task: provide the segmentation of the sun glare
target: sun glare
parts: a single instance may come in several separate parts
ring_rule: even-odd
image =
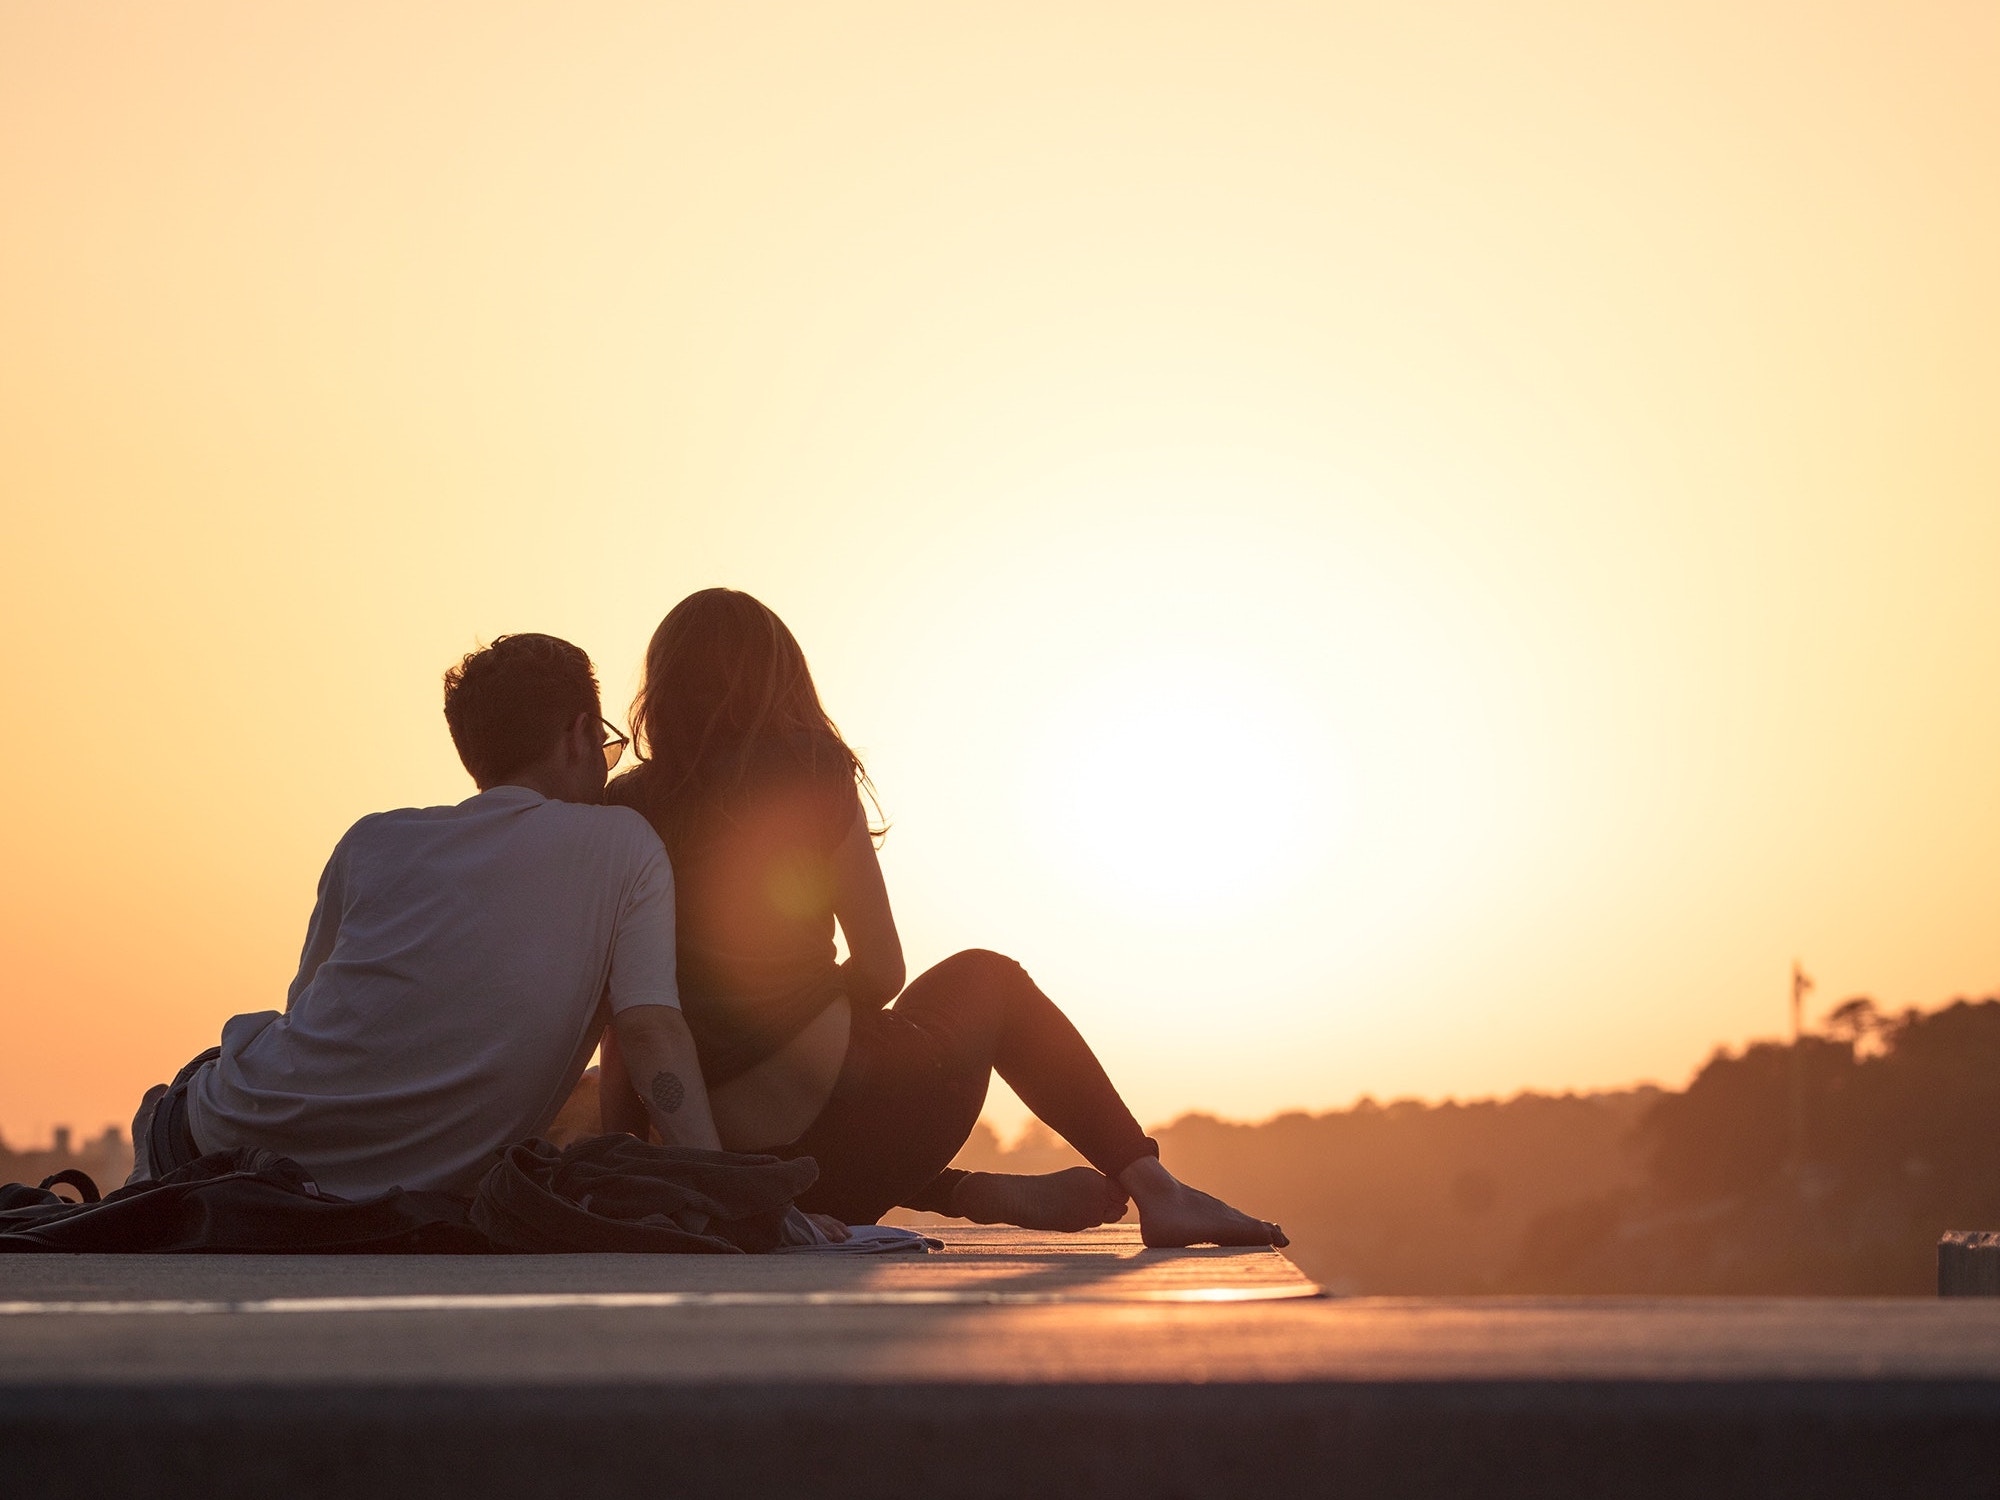
[[[1055,709],[1045,736],[1041,788],[1052,831],[1046,847],[1060,877],[1096,899],[1173,921],[1192,909],[1240,911],[1282,896],[1334,843],[1335,768],[1314,752],[1312,731],[1302,705],[1287,702],[1275,686],[1246,678],[1240,667],[1217,660],[1161,660],[1079,688]]]

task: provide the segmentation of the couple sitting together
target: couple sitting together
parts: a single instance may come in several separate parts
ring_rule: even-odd
[[[1173,1178],[1077,1029],[1014,961],[987,951],[960,952],[910,982],[861,795],[867,775],[822,707],[798,643],[772,611],[742,592],[711,588],[684,599],[654,633],[632,719],[637,765],[606,785],[626,740],[603,720],[593,667],[581,649],[546,635],[504,635],[445,674],[445,720],[478,794],[456,805],[365,816],[342,838],[326,866],[285,1010],[240,1015],[173,1083],[150,1090],[134,1124],[135,1182],[158,1178],[206,1153],[254,1147],[296,1160],[324,1191],[353,1199],[404,1189],[467,1193],[512,1144],[547,1132],[601,1042],[601,1127],[676,1146],[814,1159],[819,1177],[797,1202],[832,1239],[899,1206],[978,1221],[1071,1231],[1119,1219],[1135,1201],[1148,1245],[1286,1244],[1278,1229]],[[1033,1177],[950,1168],[979,1118],[993,1071],[1092,1165]],[[836,962],[836,923],[850,955]]]

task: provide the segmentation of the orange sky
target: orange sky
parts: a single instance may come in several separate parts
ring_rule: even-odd
[[[1148,1121],[1197,1106],[1241,1117],[1383,1097],[1682,1080],[1714,1044],[1778,1030],[1794,954],[1822,981],[1816,1007],[1864,990],[1895,1006],[2000,990],[2000,278],[2000,9],[1977,3],[1615,7],[1589,3],[871,6],[18,4],[0,10],[0,615],[10,708],[0,762],[16,792],[0,861],[0,1130],[14,1143],[118,1119],[236,1011],[280,1004],[324,854],[360,813],[466,795],[437,707],[443,666],[495,632],[548,629],[592,651],[618,716],[651,626],[688,589],[723,582],[757,591],[791,621],[896,823],[883,857],[915,963],[975,944],[1014,952],[1078,1018]]]

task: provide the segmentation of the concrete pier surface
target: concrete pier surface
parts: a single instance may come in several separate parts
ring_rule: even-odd
[[[1325,1299],[1274,1251],[1146,1252],[1123,1227],[1075,1237],[988,1230],[947,1232],[948,1251],[928,1257],[0,1257],[0,1470],[10,1494],[183,1496],[882,1495],[886,1487],[935,1486],[956,1496],[1234,1496],[1274,1490],[1373,1497],[2000,1494],[2000,1301],[1777,1299]]]

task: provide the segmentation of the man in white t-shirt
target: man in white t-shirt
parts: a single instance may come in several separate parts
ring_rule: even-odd
[[[399,1187],[467,1193],[508,1146],[546,1130],[578,1079],[608,1020],[639,1077],[673,1079],[647,1102],[653,1124],[667,1144],[721,1148],[675,982],[673,875],[660,841],[639,813],[601,805],[606,776],[625,739],[602,720],[595,674],[581,649],[546,635],[502,636],[445,674],[445,716],[459,754],[480,792],[457,806],[397,810],[362,818],[340,841],[327,864],[286,1009],[237,1016],[224,1025],[220,1045],[148,1095],[134,1124],[135,1181],[159,1176],[205,1152],[257,1146],[297,1160],[325,1192],[356,1199]]]

